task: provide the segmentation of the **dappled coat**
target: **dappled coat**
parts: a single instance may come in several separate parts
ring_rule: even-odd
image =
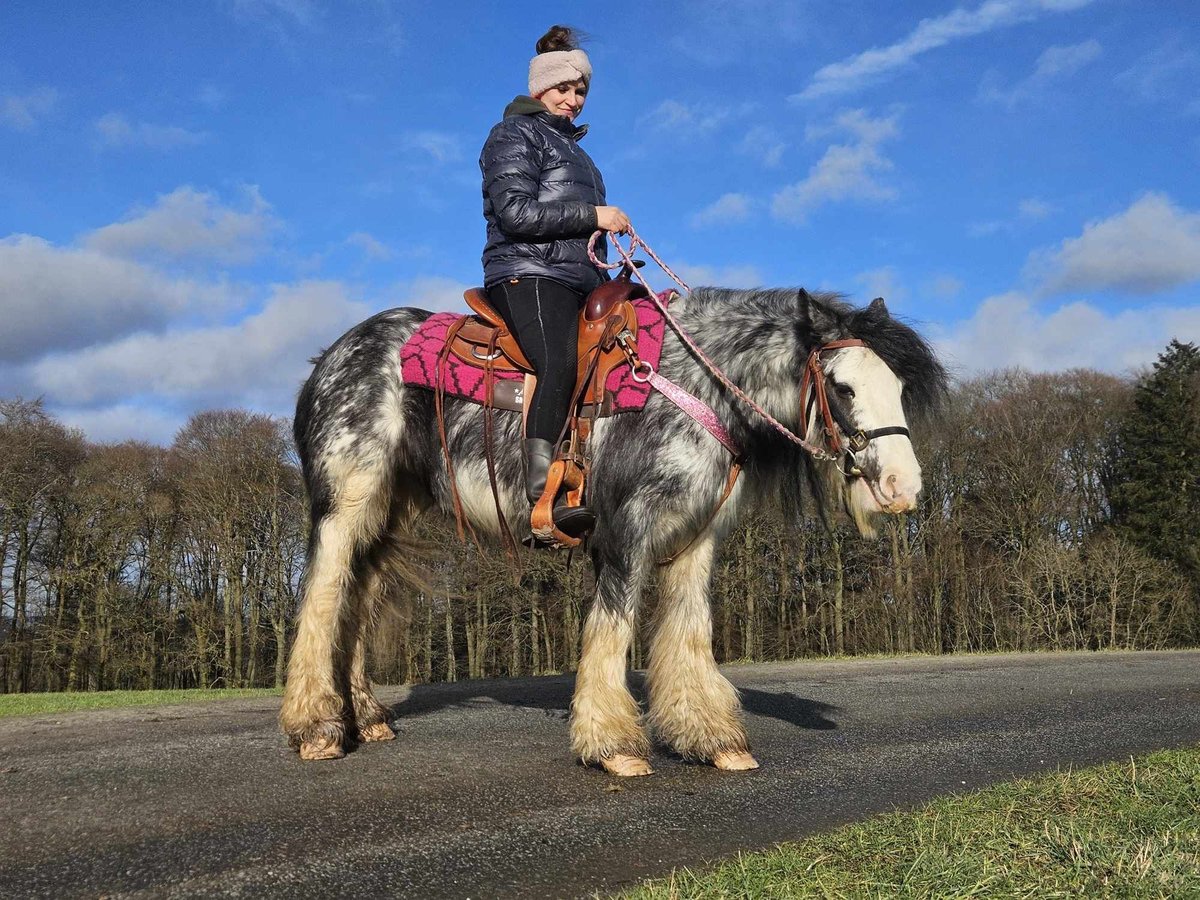
[[[483,254],[485,286],[489,287],[508,278],[537,276],[551,278],[585,294],[608,278],[588,259],[587,242],[597,225],[595,206],[605,205],[605,186],[600,172],[578,142],[588,129],[575,126],[568,117],[552,115],[541,102],[528,97],[519,97],[507,106],[503,120],[492,128],[479,159],[483,179],[483,204],[488,236]],[[597,255],[606,260],[604,242],[598,242]]]

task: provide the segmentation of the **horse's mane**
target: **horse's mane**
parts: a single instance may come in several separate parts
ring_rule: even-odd
[[[893,316],[881,302],[860,308],[850,305],[840,293],[823,291],[806,293],[812,304],[836,323],[831,333],[815,334],[800,309],[800,290],[793,288],[767,289],[731,289],[706,287],[694,290],[688,297],[688,311],[704,318],[714,316],[742,318],[738,314],[752,311],[772,322],[796,322],[801,349],[806,351],[820,341],[851,337],[861,339],[904,383],[904,403],[907,416],[922,417],[936,411],[947,392],[948,376],[929,343],[904,321]],[[745,337],[753,342],[756,330],[751,325]],[[752,353],[755,347],[748,345],[742,350]]]
[[[849,335],[863,340],[870,349],[875,352],[905,385],[903,398],[907,413],[923,416],[933,413],[941,404],[947,392],[948,376],[944,367],[938,360],[930,344],[907,323],[891,315],[883,304],[860,308],[851,307],[846,316],[846,328]]]

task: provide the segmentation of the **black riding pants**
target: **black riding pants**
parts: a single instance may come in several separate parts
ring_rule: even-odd
[[[527,277],[502,281],[487,290],[489,302],[504,319],[537,376],[536,387],[529,401],[525,436],[556,442],[567,419],[575,383],[577,358],[578,316],[584,295],[548,278]]]

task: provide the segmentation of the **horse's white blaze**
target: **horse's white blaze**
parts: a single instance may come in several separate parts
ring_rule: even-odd
[[[914,509],[922,486],[921,471],[910,440],[902,435],[889,435],[871,439],[867,449],[855,455],[867,477],[853,480],[848,487],[847,510],[862,532],[869,534],[874,530],[869,522],[882,513],[901,513]],[[878,356],[866,348],[850,347],[829,355],[825,361],[825,370],[834,384],[847,386],[855,393],[852,399],[843,398],[830,386],[833,402],[839,403],[860,430],[866,431],[893,426],[907,426],[902,403],[903,384]],[[810,429],[819,434],[819,423],[810,420]]]

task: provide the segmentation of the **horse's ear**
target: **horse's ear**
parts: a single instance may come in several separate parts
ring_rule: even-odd
[[[880,313],[887,315],[888,311],[883,297],[876,297],[869,305],[868,309],[873,312]]]
[[[816,338],[823,342],[835,339],[840,336],[841,326],[840,320],[836,313],[820,303],[806,289],[800,288],[798,297],[799,321],[802,328],[809,330]]]

